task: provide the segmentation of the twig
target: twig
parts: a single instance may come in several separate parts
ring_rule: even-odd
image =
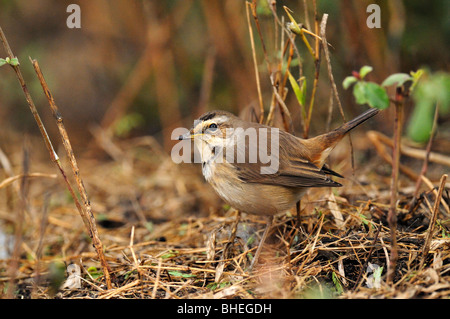
[[[420,264],[420,268],[422,268],[423,267],[427,256],[429,252],[431,241],[432,235],[433,237],[433,232],[436,221],[442,195],[448,175],[444,174],[441,178],[438,193],[436,197],[435,203],[433,208],[432,217],[430,221],[424,246],[422,255],[422,259]]]
[[[18,65],[11,65],[15,72],[26,98],[28,104],[37,124],[40,131],[44,139],[44,141],[52,159],[53,162],[59,161],[58,156],[54,150],[42,121],[39,115],[29,92],[21,72]],[[7,53],[11,59],[15,57],[11,49],[4,33],[0,26],[0,37],[4,47]]]
[[[339,107],[339,110],[344,121],[345,121],[345,116],[344,114],[342,105],[340,101],[339,95],[332,71],[331,61],[329,51],[327,44],[326,35],[325,30],[326,32],[326,25],[328,17],[328,14],[324,14],[320,25],[320,35],[322,39],[322,46],[324,50],[324,55],[327,62],[328,69],[328,74],[333,91],[336,100]]]
[[[392,160],[391,194],[390,203],[390,207],[388,213],[388,218],[387,218],[390,230],[391,240],[391,249],[390,260],[387,275],[387,281],[392,282],[394,277],[396,265],[398,257],[398,249],[396,237],[397,213],[398,181],[399,172],[401,140],[403,117],[404,97],[403,97],[401,88],[397,88],[395,99],[395,108],[394,131],[394,136],[393,138],[394,142]]]
[[[382,135],[381,133],[374,131],[370,131],[366,133],[369,139],[374,145],[377,152],[382,158],[384,160],[388,163],[392,165],[392,156],[387,152],[385,147],[381,142],[382,139],[380,138]],[[402,164],[399,164],[399,168],[402,173],[412,180],[415,181],[417,180],[418,176],[413,170],[406,166]],[[403,144],[400,151],[403,153]],[[391,144],[392,146],[392,141],[389,140]]]
[[[345,116],[342,105],[340,101],[339,95],[332,71],[330,55],[328,47],[328,43],[326,37],[326,25],[328,17],[328,14],[324,14],[320,26],[320,36],[322,40],[322,45],[324,52],[325,59],[327,63],[327,67],[328,75],[334,96],[337,102],[339,109],[341,115],[344,122],[346,121]],[[351,151],[351,164],[354,173],[354,154],[352,141],[351,134],[348,134],[349,143]],[[330,109],[329,118],[331,121],[331,109],[332,97],[330,97]]]
[[[96,250],[103,269],[108,289],[112,289],[110,274],[111,271],[103,253],[103,246],[99,237],[95,221],[88,196],[78,166],[67,132],[63,123],[63,119],[45,80],[37,61],[30,58],[30,60],[34,68],[48,101],[54,117],[55,117],[62,140],[62,142],[71,165],[78,189],[80,195],[83,201],[84,209],[78,209],[88,231],[88,233],[93,242],[93,245]]]
[[[256,5],[256,0],[252,0],[252,3],[247,5],[250,5],[252,14],[253,17],[257,28],[258,33],[261,43],[265,61],[267,66],[268,71],[270,72],[270,65],[266,48],[263,36],[262,35],[261,29],[259,21],[257,14],[256,8],[257,4]]]
[[[260,114],[259,123],[262,123],[264,118],[264,109],[262,95],[260,82],[258,66],[256,55],[255,44],[252,30],[251,25],[249,7],[250,6],[251,8],[252,4],[251,3],[247,1],[246,4],[247,23],[248,23],[249,32],[252,51],[253,61],[255,72],[256,82],[258,95],[260,110]]]
[[[324,45],[320,45],[320,42],[318,38],[315,38],[315,50],[309,49],[314,59],[315,69],[315,73],[313,82],[313,86],[311,96],[310,103],[308,111],[307,118],[305,122],[304,134],[303,138],[308,138],[310,125],[312,114],[313,107],[314,105],[316,92],[317,90],[320,72],[321,56],[321,52],[322,52],[321,48],[326,45],[326,40]],[[321,26],[322,31],[324,32],[326,22],[328,15],[324,14]],[[302,38],[308,47],[308,43],[305,37],[303,32],[301,32]],[[318,28],[318,23],[316,15],[315,17],[315,23],[316,33]],[[323,42],[323,37],[322,40]]]
[[[401,146],[401,154],[414,158],[419,159],[425,159],[427,155],[427,151],[410,147],[402,143]],[[433,152],[429,152],[429,162],[433,162],[441,165],[450,166],[450,157],[444,155],[439,153]],[[379,132],[375,131],[369,131],[368,134],[373,135],[368,137],[373,141],[378,141],[391,147],[393,147],[393,143],[392,139],[385,135]],[[416,180],[418,175],[417,174]]]
[[[353,290],[354,292],[359,286],[360,279],[362,275],[362,274],[367,267],[369,261],[372,255],[376,243],[378,239],[379,234],[382,227],[381,221],[380,223],[374,238],[368,255],[363,265],[355,283]]]
[[[156,277],[154,284],[154,286],[152,292],[152,299],[155,299],[158,285],[159,284],[161,269],[162,262],[162,258],[159,258],[158,263],[158,265]]]
[[[300,274],[303,269],[305,265],[310,259],[313,252],[315,248],[323,225],[325,214],[322,214],[318,223],[317,235],[316,235],[312,244],[310,245],[308,244],[305,248],[305,252],[307,248],[308,250],[308,251],[307,255],[300,266],[296,272],[296,274]],[[300,255],[293,259],[292,262],[300,256]],[[308,248],[309,245],[309,250]]]
[[[294,132],[293,124],[291,115],[283,99],[277,91],[277,89],[273,79],[273,76],[271,74],[270,79],[272,85],[273,91],[275,98],[279,104],[284,126],[286,131],[289,132]],[[289,122],[286,121],[289,120]]]
[[[424,176],[421,177],[423,181],[432,191],[436,196],[437,194],[437,192],[434,187],[432,183],[429,179]],[[448,204],[446,202],[444,198],[441,198],[441,204],[442,204],[444,208],[448,215],[449,213],[450,215],[450,208]],[[449,187],[448,185],[447,187]]]
[[[54,174],[36,173],[29,173],[25,175],[23,174],[22,174],[10,177],[5,179],[1,182],[0,183],[0,189],[7,186],[11,184],[15,181],[19,179],[25,178],[40,177],[52,178],[53,179],[57,177],[58,176]]]
[[[26,98],[28,104],[38,126],[50,155],[51,160],[55,163],[63,177],[84,222],[92,239],[103,268],[108,289],[111,288],[110,272],[109,267],[103,254],[103,248],[98,235],[95,223],[85,189],[78,170],[73,152],[62,122],[62,118],[55,104],[48,88],[36,62],[32,62],[45,93],[48,99],[62,136],[63,142],[74,170],[74,174],[78,184],[82,198],[83,198],[86,211],[83,210],[74,191],[69,182],[51,142],[44,125],[39,115],[18,65],[12,66],[16,74]],[[2,29],[0,26],[0,37],[4,47],[9,56],[13,59],[14,55]]]
[[[142,279],[142,275],[141,270],[139,266],[139,262],[138,261],[133,247],[134,241],[135,226],[133,225],[131,230],[129,248],[130,250],[132,255],[135,269],[138,273],[139,277],[139,281],[143,280]]]

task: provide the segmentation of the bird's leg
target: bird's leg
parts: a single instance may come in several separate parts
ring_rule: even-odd
[[[296,225],[298,237],[298,241],[300,241],[303,237],[303,239],[307,237],[306,233],[305,235],[305,231],[302,227],[301,222],[301,215],[300,217],[301,209],[301,200],[299,200],[296,204],[297,220]]]
[[[252,270],[254,266],[257,262],[262,249],[264,243],[267,237],[269,231],[272,225],[273,220],[273,216],[269,216],[267,220],[267,223],[266,228],[263,234],[261,239],[254,257],[250,266],[249,271],[253,271]]]
[[[297,227],[299,232],[300,232],[301,226],[301,220],[300,216],[301,208],[301,200],[299,200],[296,204],[297,220]]]

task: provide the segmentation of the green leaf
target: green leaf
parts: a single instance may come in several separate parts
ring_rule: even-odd
[[[248,245],[252,245],[254,243],[255,239],[255,237],[253,233],[252,236],[251,234],[247,240],[246,244]]]
[[[385,79],[381,85],[382,86],[384,87],[393,85],[394,83],[398,87],[402,86],[406,81],[413,80],[413,78],[411,75],[404,73],[396,73],[389,76]]]
[[[365,92],[365,82],[360,81],[356,83],[353,88],[353,94],[358,104],[364,104],[368,103],[367,100]]]
[[[7,63],[8,62],[4,59],[0,58],[0,67]]]
[[[296,96],[297,100],[301,106],[304,106],[305,104],[305,98],[303,90],[304,84],[304,80],[302,83],[302,88],[300,88],[300,87],[295,79],[289,71],[290,70],[287,70],[289,78],[290,83],[294,92]]]
[[[294,33],[298,35],[301,35],[301,31],[302,32],[300,27],[296,21],[292,16],[289,11],[293,12],[289,9],[290,8],[284,7],[285,11],[286,12],[288,16],[291,21],[290,24],[288,21],[287,25],[288,29]]]
[[[213,291],[218,287],[218,283],[217,282],[214,282],[207,284],[206,287],[207,288]]]
[[[144,225],[147,230],[149,233],[153,232],[154,228],[154,226],[153,222],[149,221],[144,224]]]
[[[433,75],[432,77],[430,86],[434,88],[433,92],[437,103],[439,104],[439,109],[445,113],[450,111],[450,74],[448,73],[440,72]]]
[[[383,271],[383,267],[381,266],[377,268],[373,271],[373,275],[374,279],[381,278],[382,273]]]
[[[372,107],[378,108],[378,109],[382,110],[388,108],[389,104],[389,98],[386,92],[382,87],[375,83],[371,82],[367,82],[366,87],[366,97],[367,95],[368,104]]]
[[[266,1],[258,1],[256,7],[257,15],[266,16],[270,16],[272,15],[272,11],[271,10],[268,2]]]
[[[420,143],[426,143],[431,135],[434,114],[433,113],[433,104],[428,101],[424,101],[417,103],[411,116],[409,122],[407,129],[407,133],[410,138],[414,141]]]
[[[136,270],[132,270],[127,272],[126,272],[124,276],[125,281],[126,280],[132,275],[138,272]]]
[[[431,135],[435,106],[439,104],[439,113],[444,114],[450,112],[450,73],[438,72],[433,74],[426,74],[420,82],[418,82],[416,87],[412,94],[412,97],[415,103],[415,107],[408,124],[407,133],[410,138],[416,142],[421,143],[426,143]],[[419,72],[418,70],[413,77]]]
[[[369,222],[366,216],[360,213],[359,216],[361,220],[362,223],[366,225],[370,224],[369,223]]]
[[[352,84],[358,81],[358,79],[354,76],[347,76],[344,80],[342,84],[344,89],[348,89]]]
[[[92,278],[96,279],[102,276],[103,275],[102,271],[99,271],[96,267],[92,266],[87,269],[88,273],[92,276]]]
[[[114,129],[115,134],[120,137],[123,137],[130,133],[130,131],[143,125],[144,121],[144,117],[141,114],[134,112],[133,113],[127,114],[121,118],[115,126]]]
[[[410,89],[410,92],[413,92],[414,89],[420,79],[425,72],[425,70],[424,69],[420,69],[416,71],[417,72],[411,71],[410,73],[413,79],[413,82]]]
[[[343,288],[338,276],[337,276],[335,272],[332,272],[332,280],[335,286],[336,290],[339,295],[343,293]]]
[[[19,65],[19,63],[18,58],[12,58],[11,60],[10,58],[9,64],[13,66],[15,66]]]
[[[375,83],[372,82],[358,81],[354,87],[353,92],[355,99],[358,104],[368,104],[372,107],[380,109],[386,109],[389,105],[389,98],[386,92],[382,87]]]
[[[162,259],[166,259],[171,258],[177,256],[177,255],[179,252],[175,250],[176,251],[170,250],[169,252],[162,255],[161,257]]]
[[[192,274],[188,274],[177,271],[168,271],[169,274],[176,277],[180,277],[187,278],[196,277],[196,275]]]
[[[359,76],[360,74],[361,79],[364,79],[365,76],[373,70],[373,67],[369,66],[365,66],[361,67],[361,68],[359,72]]]

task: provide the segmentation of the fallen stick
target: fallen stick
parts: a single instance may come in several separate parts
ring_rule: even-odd
[[[442,196],[443,190],[445,187],[446,180],[447,178],[447,174],[444,174],[441,178],[439,187],[432,213],[432,218],[431,218],[427,232],[425,243],[422,254],[422,259],[420,264],[420,268],[422,268],[425,262],[427,256],[429,252],[431,241],[433,235],[434,227],[436,222],[437,216],[439,209],[440,203]]]
[[[418,149],[407,146],[403,143],[401,145],[401,153],[407,156],[418,159],[426,159],[427,154],[426,150]],[[450,167],[450,157],[434,152],[429,152],[429,161],[432,162]],[[385,135],[379,132],[375,131],[370,131],[366,133],[371,137],[372,142],[376,140],[391,147],[394,145],[391,139]]]

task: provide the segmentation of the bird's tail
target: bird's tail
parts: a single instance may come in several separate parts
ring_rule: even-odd
[[[317,167],[322,167],[325,161],[329,154],[341,139],[351,130],[364,122],[379,113],[379,110],[375,108],[370,108],[370,109],[348,122],[345,123],[336,129],[329,132],[307,140],[303,140],[303,143],[308,145],[309,149],[312,150],[311,160]]]
[[[370,108],[370,109],[348,122],[344,124],[335,130],[344,135],[351,130],[357,126],[379,113],[379,109],[374,108]]]

